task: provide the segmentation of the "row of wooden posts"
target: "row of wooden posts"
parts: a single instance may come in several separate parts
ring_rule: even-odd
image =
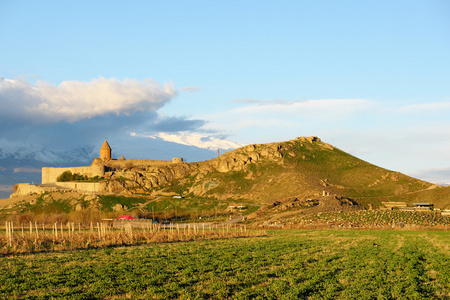
[[[7,220],[5,226],[6,230],[7,244],[11,247],[16,234],[16,231],[21,229],[21,237],[25,239],[25,235],[32,236],[36,239],[39,239],[40,235],[40,229],[43,237],[49,229],[52,235],[55,239],[62,238],[73,238],[77,231],[79,234],[84,233],[93,233],[97,232],[99,240],[103,239],[107,233],[113,232],[113,228],[106,223],[101,222],[97,222],[96,227],[91,221],[89,231],[87,231],[79,222],[77,227],[74,222],[68,222],[67,224],[59,223],[52,224],[50,229],[43,223],[42,226],[38,226],[37,222],[30,222],[26,226],[22,223],[20,229],[14,227],[14,223]],[[196,235],[200,233],[200,226],[188,224],[180,228],[179,224],[170,224],[169,228],[164,228],[157,224],[151,223],[146,225],[140,230],[143,231],[152,232],[164,229],[169,233],[174,234],[176,232],[179,237],[181,229],[183,234],[189,236],[192,234]],[[216,230],[220,234],[222,230],[222,236],[224,236],[226,232],[230,232],[233,227],[229,225],[225,226],[209,226],[209,230]],[[124,232],[133,238],[133,234],[132,225],[129,223],[123,223],[119,231]],[[241,232],[247,232],[246,226],[238,226],[234,225],[234,229],[236,231],[240,229]],[[203,236],[205,234],[205,224],[202,224],[201,228]]]
[[[46,234],[46,231],[52,230],[52,235],[56,238],[64,238],[65,234],[65,230],[68,238],[73,237],[78,228],[78,233],[87,232],[82,230],[81,222],[77,224],[77,227],[74,222],[68,222],[67,224],[59,223],[55,223],[51,225],[51,229],[48,228],[44,222],[42,226],[38,226],[37,222],[31,222],[30,220],[29,225],[25,226],[21,223],[21,235],[24,239],[26,233],[30,232],[29,233],[30,236],[33,235],[38,239],[40,235],[39,231],[42,228],[41,234]],[[98,232],[98,236],[100,239],[105,236],[108,231],[111,232],[111,228],[106,224],[102,222],[97,222],[96,227],[91,221],[90,228],[90,233]],[[7,220],[5,225],[7,238],[10,246],[16,234],[15,232],[14,223]],[[125,231],[127,233],[132,234],[131,224],[125,224],[121,229],[121,231]],[[156,226],[149,227],[149,229],[155,230]],[[19,230],[20,233],[20,227]]]
[[[218,231],[222,230],[222,233],[224,236],[225,232],[230,232],[230,231],[234,226],[234,230],[240,229],[242,233],[243,232],[247,232],[247,227],[245,226],[246,225],[237,227],[236,223],[233,226],[229,225],[224,226],[224,225],[218,226],[220,225],[217,225],[209,226],[209,229]],[[191,227],[191,224],[187,224],[187,228],[188,236],[192,229],[192,234],[198,234],[200,233],[200,229],[198,225],[196,224]],[[170,224],[169,228],[169,232],[173,234],[176,229],[178,236],[180,233],[180,228],[178,222],[175,227],[174,225],[176,224]],[[203,235],[205,232],[205,225],[203,222],[201,228]],[[186,231],[186,226],[183,226],[184,231]],[[158,230],[160,230],[160,228],[158,225]]]

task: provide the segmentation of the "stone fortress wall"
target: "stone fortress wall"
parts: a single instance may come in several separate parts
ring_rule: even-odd
[[[74,190],[85,193],[95,193],[99,191],[102,183],[94,182],[59,182],[57,183],[53,183],[37,185],[33,185],[28,183],[21,183],[16,185],[16,191],[10,197],[22,196],[26,195],[35,194],[43,194],[41,193],[60,191],[69,189]]]
[[[38,185],[32,185],[28,183],[21,183],[16,185],[16,191],[9,197],[13,197],[37,193],[38,194],[42,193],[68,189],[75,190],[80,192],[95,193],[99,191],[102,183],[96,182],[57,182],[57,178],[66,171],[70,171],[71,173],[86,176],[91,178],[96,176],[100,177],[104,177],[107,172],[124,169],[128,169],[137,167],[146,169],[146,168],[166,166],[172,164],[183,163],[183,158],[173,158],[172,161],[154,160],[126,160],[122,158],[118,160],[112,159],[110,155],[111,149],[105,140],[105,142],[100,151],[100,158],[96,158],[90,166],[57,168],[51,167],[46,167],[42,168],[42,184]]]
[[[104,177],[106,172],[111,170],[120,169],[124,169],[136,167],[146,168],[151,167],[157,167],[170,165],[176,163],[182,163],[184,159],[180,158],[175,158],[171,161],[153,160],[109,160],[105,162],[98,163],[94,162],[91,166],[76,167],[56,168],[42,168],[42,184],[55,183],[57,182],[57,177],[66,171],[70,171],[71,173],[85,176],[90,177]]]
[[[102,177],[105,175],[105,165],[92,165],[90,166],[78,167],[56,168],[42,168],[42,184],[53,183],[57,183],[57,177],[66,171],[69,171],[74,174],[85,175],[89,177],[93,177],[97,176]]]
[[[29,183],[20,183],[15,186],[16,190],[10,195],[10,199],[11,198],[19,196],[23,196],[33,194],[41,194],[47,192],[56,191],[57,189],[56,187],[52,187],[41,185],[33,185]]]
[[[57,185],[64,188],[69,189],[77,190],[77,191],[89,193],[95,193],[99,190],[98,189],[102,183],[96,182],[58,182]]]
[[[110,160],[103,163],[106,167],[113,169],[123,169],[135,167],[147,168],[148,167],[157,167],[170,165],[174,163],[183,162],[183,158],[175,158],[171,161],[157,160]]]

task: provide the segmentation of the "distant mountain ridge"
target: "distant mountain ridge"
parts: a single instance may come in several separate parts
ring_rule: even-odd
[[[57,166],[65,164],[77,164],[81,163],[84,164],[92,160],[94,156],[94,146],[88,145],[75,149],[64,151],[57,151],[49,149],[42,145],[31,144],[27,146],[20,146],[16,148],[0,148],[0,162],[3,167],[16,167],[20,166],[33,167],[39,167],[44,165],[49,166]]]
[[[22,143],[14,146],[10,144],[4,146],[0,144],[0,199],[9,197],[12,186],[16,183],[40,183],[41,179],[40,169],[43,167],[58,167],[66,165],[83,165],[88,164],[94,159],[94,147],[89,145],[75,149],[64,151],[59,151],[51,150],[44,146],[34,144],[26,145]]]

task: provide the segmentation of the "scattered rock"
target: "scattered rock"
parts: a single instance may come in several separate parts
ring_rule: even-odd
[[[124,205],[118,203],[117,205],[116,203],[116,205],[112,207],[113,211],[124,211],[128,209],[128,207]]]
[[[75,208],[75,211],[80,211],[84,209],[85,208],[82,204],[78,203]]]
[[[99,196],[97,195],[87,195],[84,200],[87,201],[91,201],[98,200],[99,198]]]

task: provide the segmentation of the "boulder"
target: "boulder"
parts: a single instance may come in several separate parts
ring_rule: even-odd
[[[113,211],[123,211],[128,209],[128,207],[119,203],[117,204],[116,205],[112,207]]]
[[[75,211],[80,211],[84,209],[85,208],[82,204],[78,203],[75,207]]]

